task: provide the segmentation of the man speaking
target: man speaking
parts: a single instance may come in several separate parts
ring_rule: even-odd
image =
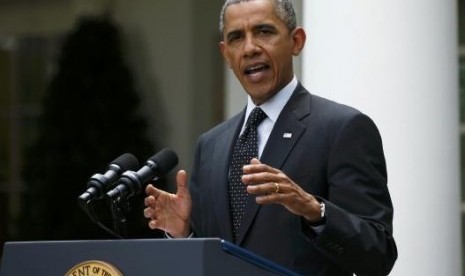
[[[220,18],[220,51],[247,93],[248,99],[245,110],[200,136],[196,149],[193,171],[188,185],[187,173],[181,169],[177,175],[177,194],[172,194],[147,185],[144,214],[149,220],[149,228],[162,230],[172,237],[218,237],[232,242],[285,267],[305,275],[387,275],[391,270],[397,257],[397,250],[392,234],[393,209],[387,185],[386,167],[381,138],[377,128],[371,119],[357,110],[311,94],[298,81],[293,70],[293,56],[300,55],[306,40],[306,32],[295,24],[297,20],[290,0],[226,0]]]

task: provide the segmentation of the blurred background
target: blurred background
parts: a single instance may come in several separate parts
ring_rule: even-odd
[[[239,111],[244,106],[245,97],[241,87],[224,64],[218,49],[218,19],[223,0],[133,0],[0,0],[0,252],[5,241],[22,240],[51,240],[112,238],[109,234],[93,223],[77,205],[76,198],[85,190],[88,179],[95,173],[104,173],[109,162],[125,152],[132,152],[142,163],[162,148],[170,147],[179,155],[180,163],[177,168],[190,169],[195,142],[199,134]],[[398,242],[399,259],[391,275],[462,275],[465,202],[465,184],[462,175],[465,168],[465,0],[382,0],[376,1],[294,0],[296,11],[307,32],[307,44],[302,56],[296,59],[296,74],[312,92],[356,107],[369,114],[379,126],[385,146],[390,188],[395,208],[394,234]],[[142,214],[142,195],[133,199],[128,221],[128,238],[160,238],[162,233],[148,230]],[[156,184],[168,190],[173,190],[173,173]],[[111,225],[105,206],[96,206],[104,221]]]
[[[199,134],[224,118],[223,99],[223,65],[218,49],[218,16],[222,3],[218,1],[58,1],[51,0],[33,1],[17,1],[1,0],[0,6],[0,243],[9,240],[39,240],[107,238],[111,236],[93,223],[77,205],[76,198],[85,190],[88,179],[95,173],[104,173],[109,163],[123,153],[130,152],[138,158],[142,166],[147,159],[164,147],[171,147],[179,155],[180,167],[189,168],[196,139]],[[160,233],[149,230],[142,212],[143,194],[133,199],[128,221],[128,238],[160,237]],[[103,222],[112,229],[111,215],[105,203],[94,206]],[[171,190],[170,180],[161,179],[156,185]]]

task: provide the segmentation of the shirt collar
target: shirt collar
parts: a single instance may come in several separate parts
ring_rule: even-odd
[[[297,88],[298,82],[296,76],[294,75],[293,79],[281,90],[277,93],[271,98],[264,103],[259,106],[266,114],[269,119],[274,123],[275,123],[282,110],[290,98],[293,92]],[[246,122],[248,117],[253,109],[256,107],[252,100],[250,96],[248,96],[247,108],[246,109],[246,114],[244,122]]]

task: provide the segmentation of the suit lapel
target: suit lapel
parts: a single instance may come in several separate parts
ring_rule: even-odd
[[[276,168],[281,169],[288,156],[305,131],[307,127],[299,121],[310,114],[310,105],[311,97],[309,93],[299,84],[288,102],[282,111],[275,124],[262,154],[261,158],[261,162]],[[243,240],[246,234],[259,210],[261,205],[255,203],[255,196],[249,196],[246,208],[246,213],[244,219],[241,224],[241,229],[236,243],[240,244]]]
[[[210,183],[214,183],[211,188],[215,189],[213,194],[218,195],[215,199],[215,203],[212,207],[219,221],[225,222],[218,225],[222,235],[232,241],[233,240],[232,223],[229,200],[228,188],[229,162],[232,149],[234,143],[242,125],[243,119],[245,115],[245,110],[231,119],[230,127],[225,130],[216,142],[214,151],[216,154],[211,167],[212,171]]]

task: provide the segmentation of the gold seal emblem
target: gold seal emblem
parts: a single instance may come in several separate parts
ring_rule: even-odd
[[[106,262],[94,260],[82,262],[76,265],[67,272],[66,272],[65,276],[124,276],[116,267]]]

